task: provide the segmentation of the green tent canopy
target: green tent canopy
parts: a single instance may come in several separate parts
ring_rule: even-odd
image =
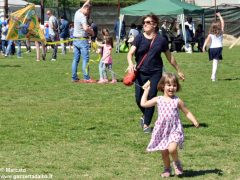
[[[170,15],[189,14],[203,14],[203,10],[204,11],[201,7],[187,3],[183,2],[180,1],[182,0],[146,0],[137,4],[133,5],[123,8],[120,10],[120,14],[124,15],[133,16],[143,16],[152,13],[156,15]]]
[[[183,2],[180,0],[146,0],[137,4],[133,5],[123,8],[121,8],[120,13],[120,24],[119,29],[121,29],[122,22],[124,18],[124,16],[144,16],[148,14],[152,13],[159,16],[163,16],[180,15],[180,18],[182,26],[182,30],[184,38],[185,43],[186,45],[186,38],[184,22],[184,15],[189,14],[199,14],[203,15],[204,13],[204,9],[198,6]],[[202,15],[202,20],[204,23],[204,19]],[[120,33],[119,36],[120,38]]]

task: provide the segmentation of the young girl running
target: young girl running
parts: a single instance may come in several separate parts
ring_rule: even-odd
[[[213,82],[216,81],[216,76],[217,68],[219,60],[222,60],[222,55],[223,39],[224,25],[224,21],[220,13],[219,12],[215,14],[219,17],[220,21],[221,22],[213,22],[211,25],[209,32],[209,34],[206,39],[203,46],[203,52],[205,52],[205,49],[208,43],[211,41],[211,43],[209,49],[209,59],[210,61],[213,60],[212,68],[212,72],[211,79]]]
[[[108,36],[106,36],[105,39],[105,44],[100,43],[96,41],[97,45],[101,47],[103,47],[102,57],[99,64],[99,68],[100,80],[99,79],[98,83],[107,83],[108,81],[107,72],[107,68],[111,73],[112,77],[112,81],[109,83],[116,83],[117,81],[115,77],[115,75],[112,71],[112,60],[111,53],[113,46],[113,41],[112,37]]]
[[[164,165],[164,172],[160,175],[163,177],[170,177],[171,173],[170,156],[171,155],[173,162],[172,164],[175,171],[175,175],[179,176],[183,174],[183,169],[180,161],[178,156],[178,152],[177,147],[182,148],[184,140],[184,134],[182,125],[179,116],[179,109],[183,111],[187,118],[193,123],[196,128],[200,125],[194,116],[188,109],[184,104],[185,103],[174,94],[180,90],[180,85],[178,79],[175,74],[169,73],[164,73],[158,84],[158,90],[163,92],[165,94],[162,96],[158,96],[148,100],[147,99],[149,92],[150,86],[150,82],[145,83],[143,87],[144,91],[141,101],[141,106],[146,107],[144,108],[151,107],[157,105],[158,113],[158,118],[155,124],[152,135],[151,140],[147,148],[147,152],[161,151],[163,161]]]

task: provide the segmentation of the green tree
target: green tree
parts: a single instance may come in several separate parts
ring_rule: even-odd
[[[79,0],[44,0],[44,3],[45,7],[65,7],[63,6],[72,7],[79,7],[80,4],[79,4]],[[123,6],[134,4],[143,1],[141,0],[94,0],[92,3],[95,5],[117,5],[119,1],[122,7]],[[27,0],[30,2],[35,4],[40,5],[40,1],[38,0]],[[83,2],[83,0],[80,1],[82,4]]]

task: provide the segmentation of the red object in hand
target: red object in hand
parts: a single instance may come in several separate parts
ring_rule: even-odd
[[[127,73],[123,79],[123,81],[124,85],[129,86],[133,85],[134,82],[136,78],[136,75],[137,71],[133,71],[135,72],[131,72]]]

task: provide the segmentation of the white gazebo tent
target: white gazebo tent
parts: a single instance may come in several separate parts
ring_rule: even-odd
[[[23,0],[8,0],[8,10],[9,14],[22,8],[29,4],[32,4],[28,2]],[[0,0],[0,18],[3,19],[4,13],[4,0]]]

